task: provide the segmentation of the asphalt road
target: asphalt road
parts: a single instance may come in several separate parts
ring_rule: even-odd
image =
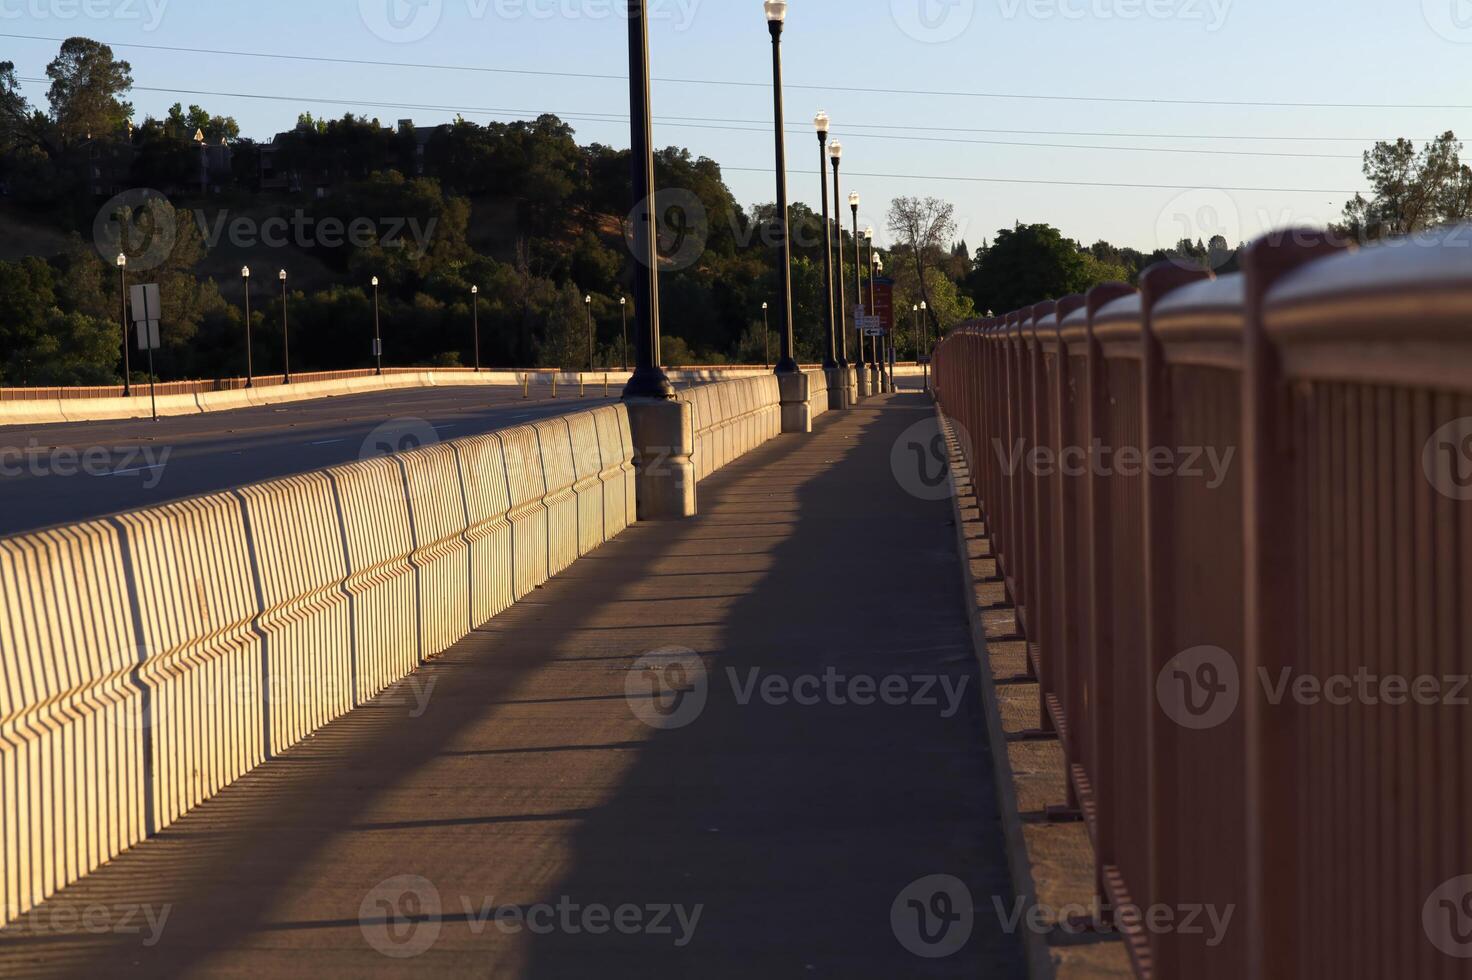
[[[619,396],[616,386],[607,400],[599,386],[597,398],[522,399],[519,389],[471,387],[394,390],[226,412],[161,419],[0,427],[0,536],[98,517],[332,466],[400,448],[464,437],[607,404]]]

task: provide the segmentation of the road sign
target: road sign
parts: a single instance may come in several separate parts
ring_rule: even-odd
[[[877,316],[867,316],[861,315],[856,318],[857,328],[867,336],[882,336],[884,332],[881,318]]]
[[[375,339],[372,343],[372,356],[377,357],[382,356],[382,343],[380,339]]]
[[[931,358],[928,356],[923,356],[923,355],[918,358],[918,363],[922,365],[927,365],[931,363]]]
[[[135,323],[159,320],[161,316],[161,306],[159,288],[158,284],[136,284],[131,287],[131,300],[132,318]]]
[[[881,338],[886,336],[886,331],[881,327],[876,328],[867,328],[862,331],[863,335],[867,337]]]
[[[142,351],[150,351],[159,349],[160,343],[159,322],[156,318],[148,321],[140,321],[136,322],[138,349]]]

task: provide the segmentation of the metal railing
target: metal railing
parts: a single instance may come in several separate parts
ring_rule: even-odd
[[[955,330],[936,351],[937,398],[956,431],[1040,694],[1043,728],[1059,738],[1068,769],[1069,803],[1086,823],[1095,854],[1100,898],[1115,914],[1138,975],[1168,978],[1465,977],[1472,938],[1472,710],[1472,260],[1466,227],[1347,252],[1311,231],[1273,235],[1246,250],[1242,274],[1219,278],[1165,264],[1146,272],[1139,290],[1117,283]],[[1220,944],[1179,924],[1205,907],[1233,913]]]

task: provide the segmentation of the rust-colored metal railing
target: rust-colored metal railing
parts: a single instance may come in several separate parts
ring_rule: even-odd
[[[1216,278],[1163,263],[1143,275],[1139,291],[1119,283],[957,329],[935,353],[936,394],[960,441],[1042,701],[1043,735],[1057,735],[1068,767],[1069,806],[1085,821],[1095,854],[1100,898],[1125,936],[1137,975],[1162,978],[1472,977],[1472,471],[1472,229],[1346,251],[1314,232],[1277,233],[1247,249],[1241,274]],[[1231,916],[1224,932],[1182,926],[1208,911]]]

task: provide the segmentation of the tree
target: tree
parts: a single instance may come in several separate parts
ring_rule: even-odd
[[[239,137],[240,127],[234,118],[212,115],[198,105],[191,105],[186,113],[180,103],[175,103],[169,110],[167,123],[173,130],[172,135],[191,140],[196,133],[202,132],[207,142],[218,143],[222,140],[234,140]]]
[[[1368,200],[1358,194],[1345,207],[1345,224],[1338,229],[1358,240],[1371,240],[1394,235],[1404,235],[1445,224],[1466,220],[1472,216],[1472,168],[1460,161],[1461,144],[1451,130],[1418,150],[1411,140],[1399,139],[1393,143],[1379,142],[1364,154],[1363,172],[1374,188],[1374,199]]]
[[[133,106],[122,99],[131,89],[133,82],[129,62],[116,60],[110,47],[90,39],[75,37],[64,41],[58,55],[47,67],[46,73],[51,82],[48,97],[59,143],[64,148],[90,136],[111,136],[124,129],[132,116]]]
[[[15,263],[0,262],[0,349],[5,352],[0,367],[0,378],[10,385],[73,385],[106,384],[115,382],[120,338],[116,324],[77,310],[63,311],[53,270],[40,259],[29,257]]]
[[[893,200],[888,216],[888,228],[913,264],[920,296],[927,304],[927,314],[936,331],[940,330],[939,312],[931,301],[927,270],[943,261],[956,227],[953,204],[934,197],[923,198],[900,197]]]
[[[1058,230],[1046,224],[1035,224],[999,231],[996,240],[980,257],[976,269],[966,283],[979,309],[1002,313],[1047,300],[1085,291],[1101,282],[1126,277],[1127,271],[1122,267],[1101,262],[1093,252],[1082,249],[1076,242],[1064,238]]]

